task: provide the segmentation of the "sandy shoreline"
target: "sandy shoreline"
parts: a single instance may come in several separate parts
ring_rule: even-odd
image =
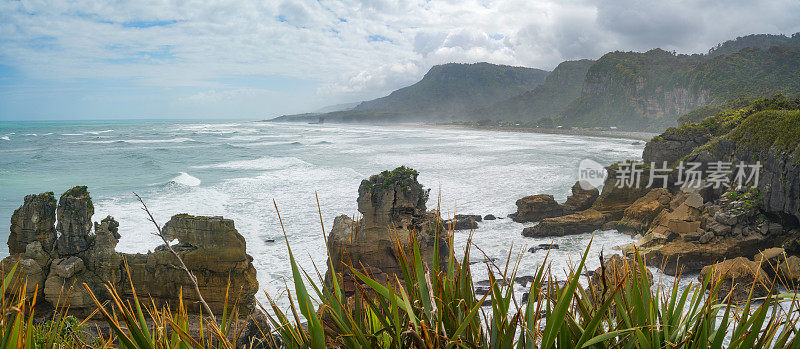
[[[446,129],[465,129],[486,130],[512,132],[553,134],[570,135],[579,135],[600,137],[632,139],[644,141],[648,141],[660,133],[628,131],[598,130],[582,129],[550,129],[542,128],[494,126],[477,126],[450,124],[423,124],[427,127],[434,127]]]

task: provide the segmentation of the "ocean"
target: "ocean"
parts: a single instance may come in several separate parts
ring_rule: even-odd
[[[141,195],[161,225],[174,214],[218,215],[233,219],[239,232],[246,238],[248,253],[253,256],[261,289],[276,296],[291,278],[288,256],[272,200],[276,201],[286,228],[286,235],[302,267],[312,272],[315,264],[324,274],[326,255],[315,197],[318,193],[326,235],[337,215],[357,215],[357,190],[362,178],[406,164],[419,172],[419,182],[432,190],[428,208],[436,208],[436,198],[441,192],[441,206],[444,217],[457,213],[504,216],[516,211],[515,200],[527,195],[549,193],[563,203],[577,177],[578,162],[588,158],[605,165],[624,159],[640,159],[644,143],[628,139],[442,128],[419,125],[383,126],[192,120],[134,120],[124,121],[0,122],[0,220],[9,226],[11,215],[27,194],[54,191],[57,197],[72,186],[87,185],[94,201],[96,222],[109,215],[120,221],[118,252],[146,252],[161,244],[132,193]],[[520,231],[531,224],[516,223],[507,218],[479,223],[472,242],[502,265],[510,252],[513,260],[520,258],[520,275],[531,274],[544,259],[546,252],[527,253],[527,246],[555,242],[561,247],[549,254],[554,270],[564,270],[570,262],[577,262],[592,234],[540,239],[524,238]],[[600,265],[596,256],[602,250],[610,256],[613,247],[634,241],[630,236],[613,231],[597,231],[587,264],[593,269]],[[457,256],[462,251],[471,232],[458,230],[455,234]],[[472,265],[475,281],[486,279],[486,265],[479,263]],[[0,240],[6,241],[10,230],[0,229]],[[473,260],[482,259],[479,250],[473,249]],[[9,255],[6,246],[0,249],[0,258]]]

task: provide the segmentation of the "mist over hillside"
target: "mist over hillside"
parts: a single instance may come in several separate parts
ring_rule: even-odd
[[[595,60],[564,61],[551,72],[538,69],[481,63],[469,64],[445,64],[432,67],[419,82],[393,92],[385,97],[363,102],[348,110],[280,116],[275,121],[315,121],[321,119],[337,122],[442,122],[465,121],[513,122],[533,127],[547,126],[579,127],[583,128],[610,127],[629,130],[659,132],[677,123],[678,117],[699,107],[721,105],[735,99],[756,99],[782,93],[790,96],[800,94],[800,33],[790,35],[753,34],[727,41],[712,48],[705,54],[679,54],[655,48],[646,52],[610,52]]]

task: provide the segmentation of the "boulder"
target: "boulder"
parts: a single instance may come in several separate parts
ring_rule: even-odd
[[[471,220],[475,222],[481,222],[483,218],[479,215],[465,214],[456,214],[453,219],[460,220]]]
[[[364,218],[356,222],[344,215],[335,218],[333,226],[328,236],[328,252],[330,265],[334,266],[335,272],[343,277],[344,284],[355,282],[346,265],[359,269],[369,269],[372,274],[377,275],[376,279],[383,282],[389,277],[403,278],[398,256],[395,255],[395,246],[401,246],[410,257],[412,250],[412,231],[415,235],[421,256],[425,264],[429,266],[433,263],[446,264],[448,251],[446,235],[438,212],[426,212],[426,204],[428,193],[417,180],[418,173],[411,169],[400,167],[392,171],[385,171],[362,181],[358,191],[358,209]],[[331,270],[326,271],[326,283],[330,285]],[[435,255],[434,247],[438,237],[439,255]]]
[[[626,258],[614,253],[611,257],[604,259],[602,265],[593,272],[589,278],[589,285],[588,294],[592,300],[598,300],[605,299],[604,297],[615,289],[619,283],[632,280],[634,276],[641,277],[641,269],[639,264],[634,258]],[[649,285],[653,283],[653,274],[646,268],[644,268]]]
[[[778,274],[782,279],[788,286],[793,286],[795,289],[800,288],[800,257],[796,256],[790,256],[781,262],[780,266],[779,264]]]
[[[249,316],[236,341],[236,348],[259,349],[270,349],[283,347],[280,336],[272,334],[270,323],[266,315],[261,311],[256,311]]]
[[[20,277],[24,278],[26,286],[26,297],[33,297],[36,292],[37,285],[41,296],[42,289],[46,274],[46,265],[42,265],[34,259],[29,258],[25,258],[21,255],[16,256],[10,256],[3,259],[0,263],[0,268],[8,273],[15,263],[18,263],[16,271],[10,280],[10,284],[12,285],[18,282]],[[10,295],[14,291],[14,287],[10,287],[6,290]]]
[[[492,214],[488,214],[483,217],[483,220],[496,220],[497,218]]]
[[[198,280],[200,291],[206,301],[215,313],[223,310],[230,280],[231,300],[238,299],[240,306],[245,309],[252,309],[255,304],[254,294],[259,290],[255,269],[252,263],[253,258],[246,253],[246,242],[236,229],[233,221],[222,217],[194,216],[186,214],[179,214],[173,216],[164,226],[162,230],[168,240],[178,239],[175,250]],[[145,299],[151,297],[158,303],[177,304],[180,290],[182,289],[184,302],[190,309],[196,310],[200,308],[199,299],[190,280],[174,255],[165,248],[145,254],[124,254],[130,270],[131,280],[124,273],[120,284],[128,297],[133,294],[128,285],[132,281],[137,295]]]
[[[763,270],[765,271],[770,278],[772,278],[778,274],[779,267],[786,259],[785,249],[779,247],[775,247],[766,249],[758,253],[753,257],[753,261],[758,262]]]
[[[657,216],[663,210],[668,208],[672,197],[668,190],[661,188],[651,189],[645,196],[638,199],[625,209],[623,216],[618,225],[619,229],[627,230],[630,232],[640,233],[648,230]]]
[[[11,226],[7,244],[11,255],[24,253],[27,245],[33,242],[39,242],[44,250],[49,253],[52,251],[57,237],[55,228],[56,216],[56,201],[52,192],[27,195],[22,206],[15,210],[11,217]]]
[[[708,274],[713,271],[709,285],[719,282],[717,297],[721,300],[731,293],[730,301],[738,302],[747,300],[750,290],[753,289],[753,297],[763,297],[770,293],[770,280],[762,269],[760,263],[752,261],[744,257],[736,257],[703,268],[700,272],[698,279],[702,282]]]
[[[409,218],[423,215],[426,209],[424,204],[427,202],[430,190],[424,190],[422,186],[417,180],[418,172],[404,167],[400,167],[392,171],[385,171],[362,181],[358,189],[358,211],[363,215],[362,224],[364,229],[378,228],[383,229],[390,227],[408,228],[400,225],[404,223],[410,223]]]
[[[92,201],[86,186],[76,186],[66,191],[59,200],[57,211],[57,217],[58,219],[56,229],[59,234],[57,241],[58,255],[65,256],[75,255],[88,249],[90,245],[89,236],[92,226],[91,218],[94,212]]]
[[[508,216],[517,222],[533,222],[542,220],[544,218],[556,217],[563,214],[563,207],[555,201],[552,195],[542,194],[537,195],[527,196],[516,201],[517,208],[517,212]]]
[[[577,181],[571,188],[571,194],[563,205],[563,209],[566,214],[584,210],[590,208],[599,195],[599,191],[597,188],[585,189],[580,185],[580,181]]]
[[[534,253],[540,250],[548,250],[559,249],[559,245],[557,244],[539,244],[528,249],[528,252],[533,253]]]
[[[697,240],[698,242],[702,244],[706,244],[713,240],[715,236],[714,232],[710,231],[705,231]],[[694,241],[692,240],[687,238],[686,241]]]
[[[479,228],[477,222],[479,222],[483,219],[478,215],[455,215],[454,219],[445,221],[445,226],[447,230],[470,230]]]
[[[544,219],[534,226],[525,228],[521,234],[526,237],[545,237],[562,236],[590,232],[600,228],[609,219],[609,215],[593,209],[582,211],[568,215],[552,218],[548,218]]]
[[[74,310],[85,309],[96,306],[93,301],[82,285],[82,281],[88,274],[83,260],[76,256],[71,256],[66,258],[59,258],[52,261],[48,275],[44,283],[44,295],[46,300],[51,304],[57,304],[59,301],[62,304],[69,304],[70,308]]]

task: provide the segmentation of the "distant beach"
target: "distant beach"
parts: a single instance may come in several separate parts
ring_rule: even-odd
[[[485,126],[462,124],[441,124],[435,123],[433,124],[425,124],[425,126],[431,126],[446,129],[471,129],[516,132],[538,133],[547,134],[574,135],[579,135],[614,138],[621,138],[648,141],[660,133],[630,131],[618,130],[605,130],[583,129],[561,128],[540,128],[516,126]]]

